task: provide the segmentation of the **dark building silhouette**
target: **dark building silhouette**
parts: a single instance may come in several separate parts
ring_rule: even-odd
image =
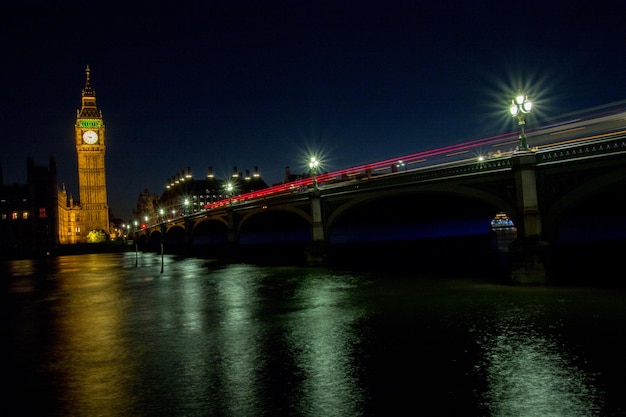
[[[252,175],[248,169],[243,173],[238,171],[237,167],[233,167],[233,172],[230,178],[220,179],[214,177],[212,167],[209,167],[206,177],[201,179],[195,179],[192,175],[190,167],[167,179],[165,189],[159,198],[156,194],[152,194],[146,189],[139,195],[136,209],[133,213],[140,223],[153,224],[172,218],[195,213],[204,210],[205,205],[229,197],[227,184],[232,184],[234,195],[260,190],[268,187],[259,173],[258,168],[254,167]]]
[[[0,165],[0,246],[3,257],[30,257],[34,255],[43,254],[57,248],[59,244],[58,237],[58,204],[57,171],[55,159],[51,157],[48,166],[37,166],[32,158],[27,157],[27,183],[6,185],[3,181],[2,169]]]

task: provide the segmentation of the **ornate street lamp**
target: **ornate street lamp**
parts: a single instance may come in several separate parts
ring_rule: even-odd
[[[313,176],[313,185],[314,189],[317,189],[318,187],[316,175],[317,174],[317,170],[320,164],[320,161],[314,156],[313,155],[310,159],[309,164],[309,168]]]
[[[525,118],[527,114],[529,114],[532,108],[532,102],[528,100],[528,97],[523,95],[519,95],[514,99],[513,99],[510,107],[510,111],[512,116],[517,118],[520,126],[521,130],[519,137],[518,151],[528,151],[529,149],[526,138],[525,129]]]
[[[234,191],[234,187],[232,183],[230,182],[229,181],[226,185],[226,190],[229,197],[229,204],[232,204],[232,199]]]

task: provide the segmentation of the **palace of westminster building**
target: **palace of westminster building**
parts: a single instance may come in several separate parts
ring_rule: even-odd
[[[27,256],[51,251],[65,245],[89,243],[94,231],[111,238],[121,235],[116,224],[111,220],[107,197],[105,162],[106,142],[106,132],[101,110],[97,109],[95,91],[91,86],[89,66],[86,66],[86,84],[82,91],[81,107],[78,111],[74,128],[78,167],[79,201],[74,200],[63,185],[60,189],[57,182],[57,171],[55,159],[51,156],[48,166],[37,166],[31,157],[27,157],[27,184],[4,184],[2,168],[0,164],[0,256]],[[185,206],[181,206],[182,192],[191,197],[191,205],[187,210],[200,211],[204,204],[216,198],[222,198],[224,181],[213,178],[210,167],[207,179],[193,180],[187,167],[187,171],[167,180],[168,186],[162,196],[150,195],[147,190],[140,194],[134,216],[142,222],[165,221],[160,213],[172,213],[176,206],[185,211]],[[254,176],[245,175],[245,183],[241,189],[259,189],[267,187],[255,168]],[[179,181],[185,180],[185,186],[175,187]],[[233,177],[243,177],[235,169]]]
[[[57,183],[57,171],[55,159],[51,157],[48,166],[37,166],[30,156],[27,160],[27,184],[5,185],[0,168],[0,247],[3,254],[14,255],[23,255],[55,249],[60,245],[82,243],[88,243],[90,231],[99,231],[106,236],[110,234],[109,210],[107,199],[105,167],[106,135],[102,114],[97,108],[95,92],[90,83],[90,70],[87,65],[85,86],[82,90],[82,100],[81,107],[77,112],[75,127],[75,141],[77,154],[79,191],[80,201],[75,201],[67,192],[64,186],[59,190]]]

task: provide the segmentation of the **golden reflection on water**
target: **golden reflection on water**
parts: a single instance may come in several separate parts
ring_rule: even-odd
[[[34,276],[37,269],[35,260],[27,259],[22,260],[14,260],[7,264],[8,270],[8,277],[13,278],[8,281],[9,287],[9,291],[15,293],[27,293],[35,291],[36,287],[36,280]]]
[[[48,371],[61,375],[59,381],[65,385],[61,402],[66,408],[67,415],[72,415],[79,409],[83,415],[127,416],[132,409],[132,400],[128,395],[128,381],[133,377],[132,360],[128,357],[133,353],[124,334],[125,318],[128,314],[116,270],[120,268],[118,257],[96,254],[63,257],[59,259],[56,281],[57,287],[56,322],[54,326],[58,333],[52,357],[54,361],[48,364]]]
[[[8,262],[9,276],[13,277],[30,276],[34,275],[35,269],[36,261],[31,259],[20,259],[18,260],[14,260],[9,263]]]

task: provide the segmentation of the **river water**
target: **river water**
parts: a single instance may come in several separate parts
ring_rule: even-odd
[[[323,267],[263,266],[188,258],[183,260],[147,253],[77,255],[2,262],[2,331],[4,346],[2,416],[74,416],[79,417],[202,416],[621,416],[626,415],[624,337],[626,289],[549,286],[522,287],[506,285],[479,278],[382,269],[363,271]]]

